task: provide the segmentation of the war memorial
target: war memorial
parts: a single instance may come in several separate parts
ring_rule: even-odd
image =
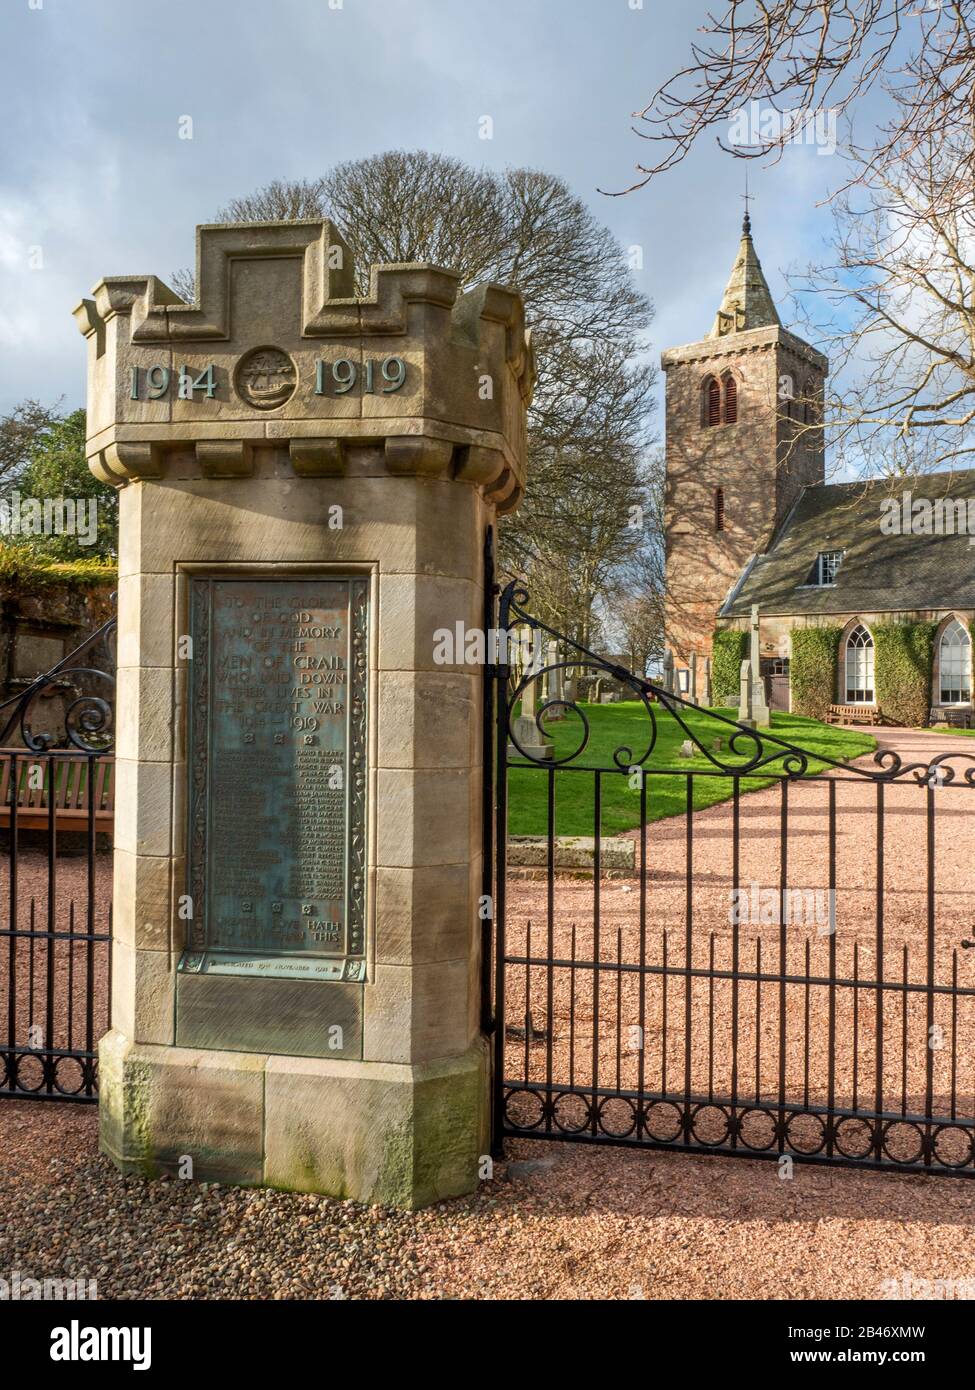
[[[100,1044],[101,1146],[124,1171],[268,1185],[411,1207],[474,1189],[488,1144],[488,1047],[480,1032],[481,668],[435,663],[435,630],[482,624],[484,533],[497,514],[517,506],[525,481],[525,415],[534,373],[518,295],[492,284],[461,294],[456,274],[422,265],[373,266],[368,297],[354,298],[348,248],[327,221],[198,228],[198,305],[186,304],[155,277],[107,276],[75,312],[88,344],[88,452],[91,469],[120,490],[117,780],[112,1028]]]

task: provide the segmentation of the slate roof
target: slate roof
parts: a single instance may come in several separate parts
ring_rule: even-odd
[[[893,484],[890,480],[806,487],[782,525],[768,552],[755,560],[721,610],[721,617],[747,616],[752,604],[758,604],[763,614],[817,614],[975,608],[975,545],[969,546],[969,534],[920,535],[882,533],[882,500],[910,492],[912,499],[975,499],[975,469],[934,474]],[[833,586],[819,588],[808,583],[819,552],[838,549],[845,552]],[[967,512],[975,519],[975,504]]]

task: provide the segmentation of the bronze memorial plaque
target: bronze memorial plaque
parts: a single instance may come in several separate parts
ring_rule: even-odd
[[[366,973],[365,908],[365,828],[369,581],[361,576],[302,578],[193,577],[190,596],[192,652],[189,705],[188,888],[192,914],[180,970],[189,974],[254,976],[266,979],[364,981]]]

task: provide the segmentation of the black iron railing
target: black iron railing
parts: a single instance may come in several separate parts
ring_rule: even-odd
[[[928,761],[907,762],[889,748],[851,765],[692,704],[558,634],[531,614],[526,593],[511,584],[501,597],[496,627],[506,632],[520,625],[558,641],[558,658],[513,676],[509,665],[495,671],[494,1120],[496,1147],[508,1136],[668,1148],[696,1152],[975,1175],[975,969],[970,906],[974,866],[969,850],[975,758],[963,744]],[[554,712],[571,723],[550,757],[537,753],[514,721],[528,687],[555,672],[602,671],[633,692],[647,719],[640,748],[617,747],[609,759],[583,759],[590,742],[590,714],[568,694],[540,701],[534,724],[541,742]],[[514,878],[507,865],[508,792],[513,776],[536,783],[535,806],[544,804],[545,869],[540,878]],[[556,849],[561,806],[570,778],[577,806],[581,784],[591,807],[592,869],[588,877],[558,874]],[[625,882],[604,870],[606,793],[626,778],[633,812],[633,869]],[[657,756],[661,708],[675,721],[704,767],[663,766]],[[657,800],[677,777],[684,801],[678,815],[657,820]],[[720,794],[708,811],[696,809],[704,784]],[[720,750],[700,732],[705,725],[723,735]]]
[[[0,706],[0,835],[6,840],[0,860],[0,900],[7,909],[0,931],[0,1098],[89,1101],[97,1100],[97,1041],[110,1024],[112,855],[102,852],[110,842],[114,793],[112,674],[80,660],[115,634],[114,616],[54,667]],[[59,728],[38,729],[33,725],[40,698],[53,690],[61,697]],[[24,746],[5,746],[18,733]],[[51,719],[53,701],[46,701],[45,717]]]

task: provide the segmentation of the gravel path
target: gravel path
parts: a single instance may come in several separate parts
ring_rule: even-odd
[[[849,1171],[797,1167],[790,1182],[778,1179],[775,1164],[515,1142],[510,1181],[501,1172],[476,1195],[409,1215],[314,1197],[179,1183],[124,1180],[96,1152],[95,1113],[89,1108],[3,1102],[0,1106],[0,1152],[6,1176],[0,1195],[0,1277],[18,1269],[22,1276],[96,1278],[100,1297],[175,1298],[575,1298],[788,1299],[881,1297],[892,1280],[975,1280],[975,1182]]]
[[[274,1298],[873,1298],[913,1280],[915,1293],[931,1294],[922,1281],[975,1281],[975,1181],[801,1166],[783,1181],[775,1163],[521,1141],[508,1143],[508,1159],[474,1196],[408,1215],[314,1197],[190,1184],[123,1179],[97,1152],[97,1117],[93,1108],[2,1101],[0,1110],[0,1276],[96,1278],[101,1297]],[[886,922],[892,961],[908,946],[910,973],[924,940],[924,818],[916,813],[917,790],[888,788],[885,876]],[[869,963],[876,903],[873,788],[842,788],[837,856],[837,950],[848,951],[859,936]],[[956,939],[971,928],[971,792],[944,789],[937,813],[938,967],[949,966]],[[695,949],[727,949],[729,807],[724,805],[695,816]],[[683,823],[677,820],[654,825],[650,919],[657,934],[683,931]],[[772,789],[742,800],[742,881],[777,882],[779,791]],[[805,800],[811,788],[790,788],[790,883],[812,887],[822,882],[821,807]],[[634,885],[606,882],[602,905],[610,953],[632,946]],[[591,925],[592,884],[569,879],[558,881],[557,921],[577,924],[577,950]],[[969,751],[963,739],[891,730],[890,743],[911,755]],[[509,903],[512,933],[531,916],[545,923],[544,886],[513,883]],[[860,1020],[865,1060],[873,1047],[869,1009]],[[789,1083],[802,1084],[802,1064],[789,1052]],[[958,1043],[966,1067],[972,1059],[971,1028]],[[706,1051],[694,1053],[695,1077],[706,1079]],[[887,1080],[895,1097],[903,1079],[895,1064]]]

